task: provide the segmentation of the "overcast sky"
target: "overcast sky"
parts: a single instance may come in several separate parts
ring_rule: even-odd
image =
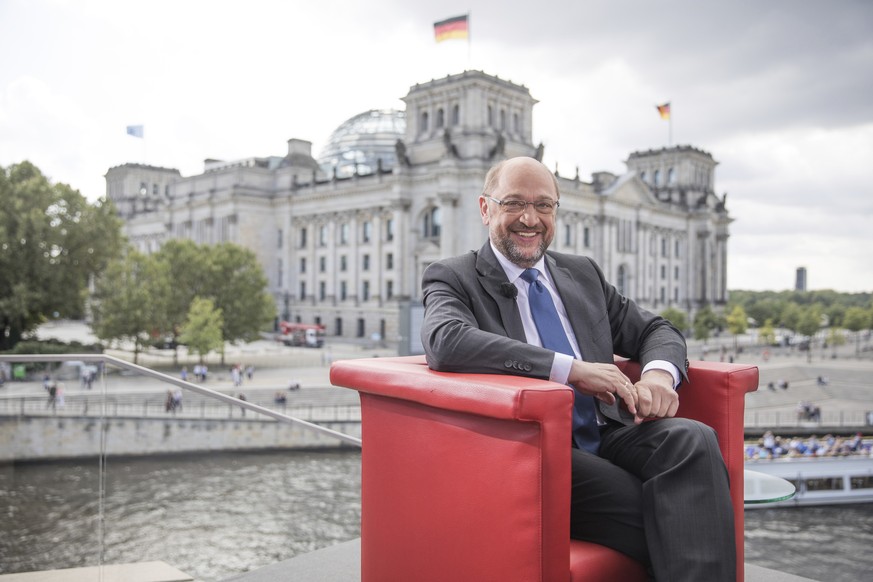
[[[534,141],[545,143],[545,162],[570,176],[578,165],[584,180],[599,169],[622,173],[629,152],[668,146],[669,124],[658,117],[655,104],[672,102],[672,145],[694,145],[717,159],[716,192],[725,194],[732,218],[728,275],[728,289],[781,290],[793,288],[796,267],[807,267],[809,288],[873,292],[873,1],[865,0],[657,0],[475,0],[422,3],[399,0],[240,1],[0,0],[0,166],[30,159],[54,181],[68,183],[94,201],[105,194],[104,174],[112,166],[134,161],[179,169],[185,176],[202,172],[205,158],[229,159],[285,154],[289,137],[310,140],[316,157],[334,129],[351,116],[372,108],[403,108],[402,98],[413,84],[474,68],[527,86],[539,103],[534,110]],[[434,42],[433,22],[470,12],[471,41]],[[126,135],[125,126],[144,124],[145,140]]]

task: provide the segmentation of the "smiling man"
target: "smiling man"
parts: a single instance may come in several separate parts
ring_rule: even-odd
[[[644,310],[617,292],[591,258],[546,251],[553,240],[560,203],[556,177],[534,158],[520,157],[502,161],[488,172],[479,205],[482,220],[489,230],[489,240],[479,251],[433,263],[423,274],[424,319],[421,336],[430,368],[441,371],[514,374],[565,383],[575,389],[571,446],[572,470],[570,536],[621,550],[646,565],[657,581],[731,581],[736,579],[733,515],[726,471],[714,431],[699,422],[675,417],[679,400],[678,385],[686,376],[687,362],[684,338],[668,321]],[[636,360],[644,367],[641,379],[634,385],[613,363],[613,353]]]

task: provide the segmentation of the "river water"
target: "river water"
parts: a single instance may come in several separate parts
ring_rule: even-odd
[[[123,563],[162,560],[204,582],[211,582],[360,536],[360,454],[356,452],[258,452],[159,457],[140,459],[107,460],[103,481],[97,461],[9,465],[0,467],[0,573],[91,566],[101,563]],[[828,582],[873,581],[873,504],[865,505],[750,510],[746,514],[746,556],[747,562]],[[101,504],[98,493],[102,486],[105,494]]]

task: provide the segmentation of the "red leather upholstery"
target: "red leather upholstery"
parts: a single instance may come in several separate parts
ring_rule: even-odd
[[[616,581],[646,580],[641,565],[606,547],[569,539],[569,450],[572,392],[568,387],[551,382],[504,375],[438,373],[428,369],[422,356],[339,361],[331,367],[331,383],[360,391],[362,412],[362,582],[491,581]],[[691,384],[682,387],[680,414],[700,419],[718,430],[722,450],[728,460],[738,527],[738,571],[742,574],[743,394],[758,388],[756,367],[699,362],[689,372]],[[630,377],[636,379],[640,369],[634,362],[618,361]]]

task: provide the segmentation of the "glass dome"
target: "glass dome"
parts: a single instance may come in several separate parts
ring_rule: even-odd
[[[356,165],[358,174],[367,174],[376,172],[380,158],[383,170],[392,168],[397,164],[395,146],[397,140],[404,138],[406,126],[405,111],[387,109],[385,110],[371,110],[357,115],[345,121],[333,132],[318,158],[318,162],[322,169],[328,176],[332,176],[335,168],[337,177],[348,177],[354,175]]]

